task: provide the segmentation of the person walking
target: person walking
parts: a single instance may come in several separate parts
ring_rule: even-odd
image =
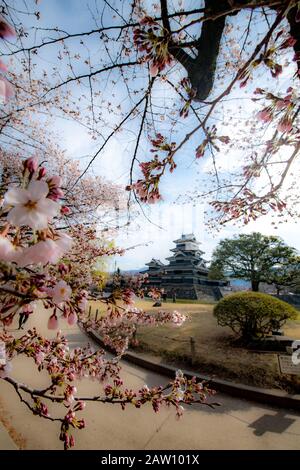
[[[26,317],[25,313],[21,312],[20,314],[19,312],[19,325],[18,329],[21,330],[19,329],[23,329],[23,323],[27,322],[26,321],[25,317]]]
[[[31,305],[25,305],[19,315],[19,325],[18,329],[24,329],[23,326],[28,321],[29,317],[29,316],[33,311],[33,309]]]

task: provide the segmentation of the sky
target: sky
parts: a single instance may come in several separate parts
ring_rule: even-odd
[[[205,212],[207,208],[206,204],[188,202],[184,204],[177,201],[178,196],[183,195],[189,190],[197,186],[199,179],[203,178],[207,161],[195,163],[194,155],[187,146],[180,155],[181,161],[176,175],[167,175],[162,185],[163,201],[153,206],[143,207],[144,213],[134,217],[131,226],[121,231],[116,240],[117,244],[125,248],[130,248],[124,256],[115,260],[115,264],[121,269],[127,270],[141,268],[153,257],[164,261],[173,245],[172,241],[187,233],[194,233],[201,245],[201,249],[205,252],[204,258],[209,260],[215,247],[221,239],[231,237],[236,234],[258,231],[266,235],[276,235],[282,237],[286,243],[300,250],[300,240],[297,220],[284,223],[275,228],[271,215],[264,216],[246,226],[230,224],[220,227],[218,231],[208,230]],[[91,26],[91,17],[87,8],[83,8],[83,0],[42,0],[39,5],[41,16],[40,26],[49,25],[58,25],[70,32],[75,31],[82,31]],[[128,184],[128,172],[130,163],[127,153],[124,149],[126,145],[126,137],[120,135],[111,141],[109,148],[99,160],[93,166],[93,172],[104,176],[111,181],[124,187]],[[83,166],[89,161],[86,155],[91,154],[97,149],[97,145],[83,129],[78,129],[77,125],[71,122],[61,122],[56,127],[60,134],[61,145],[72,158],[79,158]],[[224,171],[232,165],[224,153],[223,163]],[[227,132],[234,134],[235,130],[233,121],[231,127],[227,128]],[[249,111],[249,101],[245,100],[243,111]],[[145,154],[147,150],[146,144],[141,143],[145,146]]]

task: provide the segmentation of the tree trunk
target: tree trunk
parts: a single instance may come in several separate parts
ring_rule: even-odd
[[[257,292],[259,291],[259,285],[260,281],[254,280],[252,278],[251,283],[252,291]]]
[[[197,45],[198,53],[197,58],[194,60],[193,65],[189,70],[189,76],[192,86],[196,91],[196,95],[194,99],[197,101],[202,101],[206,99],[210,93],[213,87],[217,62],[221,40],[225,25],[226,15],[215,20],[211,20],[205,21],[202,25],[201,35],[198,41],[198,47]],[[210,2],[206,1],[206,3],[217,3],[211,0]]]
[[[276,286],[277,295],[279,296],[280,295],[281,287]]]

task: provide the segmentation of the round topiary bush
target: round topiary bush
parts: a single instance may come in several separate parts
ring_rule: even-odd
[[[228,326],[236,333],[244,339],[258,338],[262,338],[269,334],[272,330],[277,330],[289,319],[295,319],[297,316],[297,311],[289,304],[270,295],[256,292],[239,292],[228,296],[220,300],[214,309],[214,315],[217,319],[218,324],[222,326]]]

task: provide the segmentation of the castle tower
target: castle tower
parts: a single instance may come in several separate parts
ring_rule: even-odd
[[[148,274],[148,286],[163,288],[170,298],[176,293],[177,298],[192,299],[218,300],[222,295],[219,288],[227,283],[223,281],[217,281],[208,280],[208,269],[206,266],[206,262],[202,257],[204,252],[200,250],[198,242],[193,234],[183,234],[180,239],[174,240],[175,248],[171,249],[172,255],[167,258],[170,264],[164,265],[158,260],[152,259],[150,263],[146,263],[149,267]]]

